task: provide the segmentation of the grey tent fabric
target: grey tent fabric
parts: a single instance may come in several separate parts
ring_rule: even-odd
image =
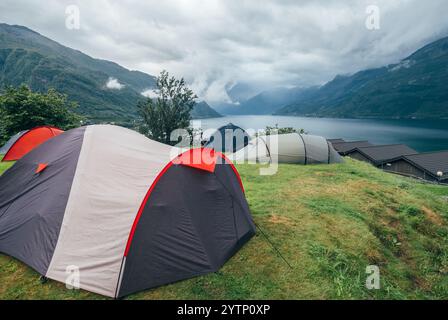
[[[245,130],[231,123],[230,123],[218,129],[209,137],[207,142],[205,143],[205,147],[213,149],[220,152],[228,152],[232,153],[237,151],[245,147],[249,142],[250,138]]]
[[[18,133],[13,136],[7,141],[5,145],[3,145],[0,149],[0,155],[5,155],[14,143],[21,137],[26,133],[29,131],[27,130],[25,130]]]
[[[329,154],[329,163],[338,163],[343,162],[343,159],[339,153],[335,150],[331,144],[329,144],[330,151]]]
[[[323,137],[311,135],[302,135],[295,132],[290,134],[286,134],[263,136],[258,137],[250,141],[247,146],[229,157],[238,162],[244,162],[244,161],[265,163],[270,162],[298,164],[326,164],[343,162],[342,157],[336,152],[331,144]]]
[[[303,141],[306,148],[306,164],[330,163],[330,155],[332,150],[329,144],[324,137],[309,135],[301,135]]]
[[[50,140],[26,155],[0,177],[0,252],[8,254],[26,263],[41,274],[45,275],[55,250],[67,202],[70,192],[84,136],[84,128],[79,128]],[[46,164],[47,168],[39,173],[35,171],[41,163]]]

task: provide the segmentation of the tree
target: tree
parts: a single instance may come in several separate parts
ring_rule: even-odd
[[[188,129],[190,125],[191,116],[190,114],[195,104],[196,95],[187,87],[183,78],[179,80],[169,76],[168,72],[162,71],[157,79],[156,98],[148,98],[146,101],[137,103],[142,122],[138,128],[141,133],[154,140],[167,144],[173,145],[178,141],[171,141],[171,133],[177,129]]]
[[[25,85],[16,88],[8,86],[0,97],[0,113],[1,117],[0,128],[0,135],[3,130],[4,136],[8,137],[21,131],[44,125],[51,125],[66,130],[79,126],[83,118],[72,111],[78,105],[74,102],[67,101],[67,96],[59,93],[55,89],[50,89],[45,93],[32,92],[30,88]]]
[[[3,110],[0,107],[0,145],[2,145],[7,141],[8,137],[6,130],[6,116]]]
[[[268,126],[266,128],[263,133],[264,135],[279,134],[299,133],[300,134],[307,134],[307,133],[303,128],[299,129],[297,129],[290,127],[279,127],[279,125],[277,123],[274,127]]]

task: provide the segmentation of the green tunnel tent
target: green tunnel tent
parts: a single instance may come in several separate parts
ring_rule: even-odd
[[[233,154],[232,160],[239,162],[253,162],[266,163],[273,162],[308,165],[309,164],[327,164],[344,162],[342,157],[336,152],[331,144],[324,137],[304,134],[292,133],[287,134],[260,136],[250,141],[246,147]]]

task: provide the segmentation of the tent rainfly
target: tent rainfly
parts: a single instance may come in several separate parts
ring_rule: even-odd
[[[295,132],[290,134],[260,136],[250,141],[249,145],[237,152],[233,156],[233,160],[240,162],[243,161],[251,161],[263,163],[271,162],[301,164],[323,164],[338,163],[343,161],[341,156],[335,151],[331,144],[324,137],[309,135],[302,135]]]
[[[231,123],[228,124],[216,130],[216,132],[212,134],[205,145],[206,147],[211,148],[217,151],[224,152],[228,152],[233,153],[243,148],[248,145],[250,138],[245,130]]]
[[[153,141],[131,130],[109,125],[95,125],[70,130],[48,141],[26,155],[0,177],[0,251],[22,261],[47,278],[65,282],[69,268],[79,268],[80,288],[110,297],[122,297],[141,290],[216,271],[254,235],[255,230],[240,178],[234,166],[221,154],[209,149],[193,149],[184,153],[179,149]]]
[[[0,149],[0,155],[5,155],[14,143],[22,136],[27,132],[29,131],[27,130],[26,130],[18,133],[11,137]]]
[[[27,131],[23,131],[17,134],[10,139],[2,148],[0,153],[5,155],[2,160],[3,162],[10,161],[15,161],[20,159],[32,150],[48,140],[63,133],[64,131],[54,127],[48,126],[40,126]]]

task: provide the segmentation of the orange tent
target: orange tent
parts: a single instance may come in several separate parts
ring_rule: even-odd
[[[2,161],[2,162],[9,161],[15,161],[20,159],[35,148],[50,139],[63,133],[64,131],[59,129],[55,127],[47,126],[41,126],[30,130],[23,134],[9,149],[6,153]]]

